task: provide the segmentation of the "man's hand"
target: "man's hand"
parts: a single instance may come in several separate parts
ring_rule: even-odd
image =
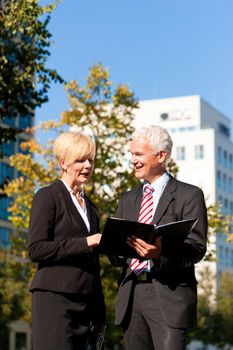
[[[137,236],[132,236],[127,239],[127,244],[137,252],[142,258],[149,259],[156,259],[160,258],[161,254],[161,237],[157,237],[154,245],[149,244],[139,238],[135,237]]]

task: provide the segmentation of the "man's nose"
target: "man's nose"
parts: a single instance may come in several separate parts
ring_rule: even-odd
[[[135,165],[134,164],[138,161],[137,160],[136,156],[132,155],[131,160],[131,164]]]

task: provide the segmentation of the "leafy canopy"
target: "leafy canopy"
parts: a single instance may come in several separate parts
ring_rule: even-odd
[[[0,3],[0,102],[0,146],[9,140],[15,140],[16,135],[22,131],[12,126],[9,121],[18,116],[24,118],[28,116],[33,116],[36,107],[39,107],[48,100],[48,91],[52,81],[59,82],[63,82],[63,80],[54,69],[47,68],[46,64],[50,54],[49,49],[51,45],[51,35],[47,28],[50,19],[50,15],[56,6],[56,2],[46,6],[40,6],[37,0],[2,0]],[[5,127],[1,124],[4,123],[11,126]]]

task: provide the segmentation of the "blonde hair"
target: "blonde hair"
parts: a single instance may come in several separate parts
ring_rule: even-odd
[[[67,164],[71,164],[77,160],[82,160],[82,158],[88,156],[94,159],[95,155],[95,144],[90,137],[79,132],[70,131],[62,133],[55,141],[53,150],[55,157],[60,168],[61,166],[61,160],[64,160]]]

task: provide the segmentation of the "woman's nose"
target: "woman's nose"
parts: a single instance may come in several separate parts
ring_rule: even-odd
[[[87,158],[84,164],[85,167],[92,167],[92,163],[93,165],[92,161],[91,161],[88,159]]]

